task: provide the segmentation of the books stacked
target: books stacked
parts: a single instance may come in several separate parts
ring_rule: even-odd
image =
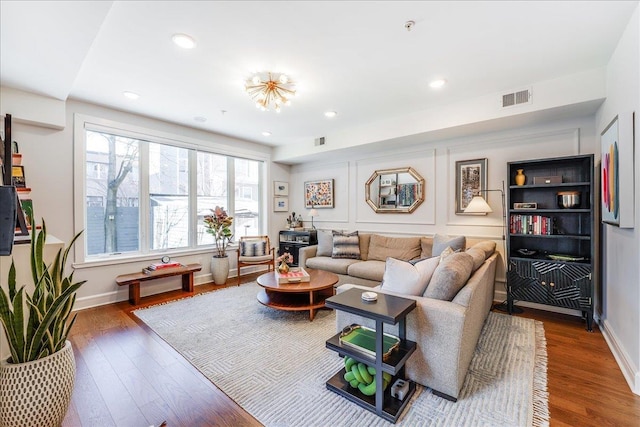
[[[156,271],[163,270],[169,268],[181,267],[183,265],[179,262],[171,262],[167,263],[155,263],[151,264],[143,269],[142,272],[146,274],[150,274],[151,272]]]
[[[541,215],[518,215],[510,215],[510,234],[517,234],[540,235],[552,235],[554,223],[553,218],[541,216]]]
[[[310,281],[310,277],[308,273],[302,268],[292,268],[289,272],[285,273],[279,273],[276,269],[275,274],[279,284],[293,283],[308,282]]]

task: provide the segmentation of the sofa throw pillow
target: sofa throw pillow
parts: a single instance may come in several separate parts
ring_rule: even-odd
[[[360,259],[360,254],[358,232],[346,233],[339,232],[334,230],[332,233],[333,241],[332,258]]]
[[[484,263],[485,259],[485,253],[482,249],[474,247],[467,249],[466,253],[470,255],[473,259],[473,266],[472,273],[474,272]]]
[[[385,260],[390,257],[402,260],[408,260],[420,258],[421,252],[420,237],[389,237],[376,234],[372,234],[370,241],[368,255],[369,260],[387,261]]]
[[[420,257],[423,258],[428,258],[433,256],[432,251],[433,253],[433,238],[427,237],[421,237],[421,253]]]
[[[318,244],[317,249],[316,256],[322,256],[331,257],[333,249],[333,236],[331,232],[324,230],[317,230],[317,236]]]
[[[452,254],[455,253],[460,252],[459,250],[455,250],[448,246],[440,253],[439,258],[440,256],[440,262],[443,262],[445,258],[446,258]]]
[[[430,281],[435,270],[439,263],[439,257],[433,257],[409,262],[392,258],[387,258],[385,265],[385,270],[381,286],[381,290],[394,292],[405,295],[419,296],[423,294]]]
[[[466,236],[459,236],[452,238],[450,238],[447,236],[436,234],[433,239],[432,256],[439,256],[445,248],[450,247],[455,251],[464,251],[466,244]]]
[[[242,240],[240,243],[240,256],[252,257],[257,256],[262,256],[266,255],[266,240],[262,239],[254,239],[250,240]]]
[[[479,249],[483,251],[484,253],[485,259],[489,258],[495,251],[496,247],[496,243],[494,241],[487,240],[483,241],[482,241],[475,244],[469,248]]]
[[[464,252],[459,252],[446,257],[438,266],[434,272],[430,281],[423,295],[426,297],[442,300],[451,301],[460,290],[465,285],[471,274],[473,267],[473,258],[468,254]]]

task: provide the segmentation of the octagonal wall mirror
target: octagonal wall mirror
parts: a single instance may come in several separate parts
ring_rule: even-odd
[[[365,195],[367,204],[377,213],[412,213],[424,200],[424,192],[425,180],[412,167],[394,169],[378,170],[373,173],[365,185]]]

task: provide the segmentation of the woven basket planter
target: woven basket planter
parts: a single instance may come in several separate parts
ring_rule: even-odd
[[[75,360],[71,344],[68,340],[63,349],[47,357],[34,361],[17,364],[8,363],[4,361],[0,362],[0,427],[24,427],[29,426],[56,427],[61,425],[69,406],[75,382]]]

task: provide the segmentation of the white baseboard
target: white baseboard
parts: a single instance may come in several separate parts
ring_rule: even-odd
[[[611,328],[609,323],[606,320],[599,322],[600,328],[605,339],[621,370],[624,377],[633,393],[640,396],[640,370],[633,363],[626,353],[623,347],[619,345],[619,341],[615,333]]]

